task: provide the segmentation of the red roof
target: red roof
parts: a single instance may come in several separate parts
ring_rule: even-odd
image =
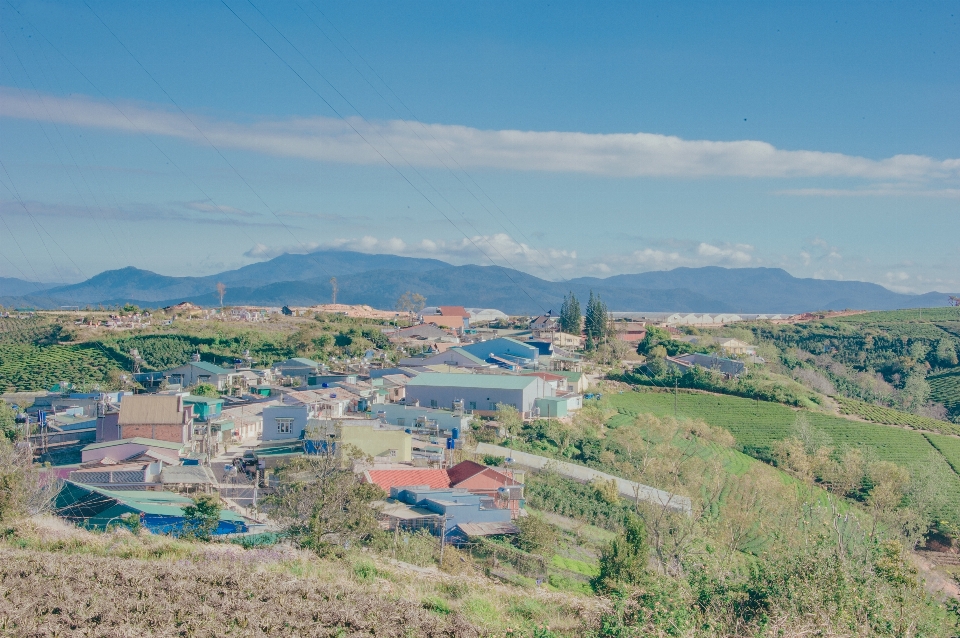
[[[452,486],[487,469],[487,467],[472,461],[465,460],[446,471]]]
[[[438,309],[442,317],[443,316],[450,316],[469,317],[469,313],[461,306],[439,306]]]
[[[438,469],[412,469],[370,470],[364,473],[368,481],[376,484],[387,492],[393,487],[426,485],[431,488],[446,488],[450,486],[450,479],[446,470]]]

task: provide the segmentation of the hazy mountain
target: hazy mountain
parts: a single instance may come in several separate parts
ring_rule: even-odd
[[[10,278],[0,277],[0,297],[18,297],[24,295],[31,295],[50,288],[56,284],[30,282],[16,278]]]
[[[282,255],[271,260],[204,277],[169,277],[131,267],[104,272],[84,282],[35,292],[19,284],[37,285],[10,279],[0,280],[0,286],[12,281],[8,288],[0,288],[0,305],[51,308],[63,305],[115,305],[129,302],[148,307],[165,306],[184,301],[217,306],[216,282],[221,281],[227,285],[225,304],[280,305],[307,305],[331,302],[330,277],[337,277],[340,302],[392,309],[399,295],[408,290],[424,295],[429,303],[498,308],[512,314],[532,314],[559,309],[565,294],[573,291],[584,303],[591,290],[601,295],[612,311],[738,312],[797,312],[828,309],[886,309],[947,305],[947,294],[935,293],[916,295],[899,294],[872,283],[795,278],[780,268],[688,268],[600,278],[585,277],[563,282],[546,281],[520,271],[492,266],[455,266],[435,260],[339,251],[323,251],[305,255]]]

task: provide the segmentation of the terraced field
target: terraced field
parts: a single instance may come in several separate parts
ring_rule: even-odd
[[[944,405],[954,414],[960,413],[960,370],[952,370],[944,373],[932,375],[927,378],[931,388],[931,399]]]
[[[715,395],[700,393],[681,393],[676,396],[678,417],[700,418],[709,424],[725,428],[731,432],[743,451],[758,458],[766,458],[773,442],[791,436],[799,411],[780,404],[754,401],[737,397]],[[909,468],[915,468],[925,463],[932,451],[940,451],[949,462],[950,457],[932,442],[931,438],[946,439],[960,445],[960,439],[946,436],[923,433],[891,426],[860,422],[817,412],[803,411],[808,421],[819,430],[829,436],[833,447],[849,446],[867,449],[878,459],[891,461]],[[674,414],[674,397],[673,393],[637,392],[609,395],[610,404],[620,413],[611,420],[611,425],[643,412],[664,416]],[[952,470],[942,476],[952,496],[951,512],[944,513],[960,523],[960,477]],[[943,448],[953,450],[951,443],[945,442]],[[960,467],[955,459],[953,467]]]
[[[15,388],[19,391],[33,391],[47,389],[64,379],[80,387],[105,382],[109,371],[120,367],[115,359],[93,344],[71,345],[54,345],[41,347],[30,345],[13,345],[5,344],[0,346],[0,389]]]
[[[938,420],[884,407],[858,400],[841,397],[833,397],[840,405],[842,414],[858,416],[874,423],[905,426],[913,429],[960,435],[960,425]],[[960,372],[956,377],[958,389],[960,392]]]

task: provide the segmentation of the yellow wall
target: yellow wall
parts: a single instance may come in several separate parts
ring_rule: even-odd
[[[387,454],[389,450],[396,450],[396,456],[390,458],[397,462],[408,462],[412,460],[412,436],[401,430],[390,430],[376,429],[372,426],[341,426],[340,431],[340,442],[344,445],[353,445],[367,455],[374,457]]]

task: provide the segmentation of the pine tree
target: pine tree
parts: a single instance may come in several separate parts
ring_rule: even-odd
[[[559,320],[561,331],[568,334],[579,335],[582,328],[582,318],[580,305],[574,294],[571,292],[569,297],[565,296],[563,304],[561,308]]]
[[[591,290],[586,313],[586,325],[585,330],[587,338],[587,349],[592,349],[601,345],[607,340],[609,330],[608,325],[608,312],[605,303],[600,299],[599,294],[595,296]]]

